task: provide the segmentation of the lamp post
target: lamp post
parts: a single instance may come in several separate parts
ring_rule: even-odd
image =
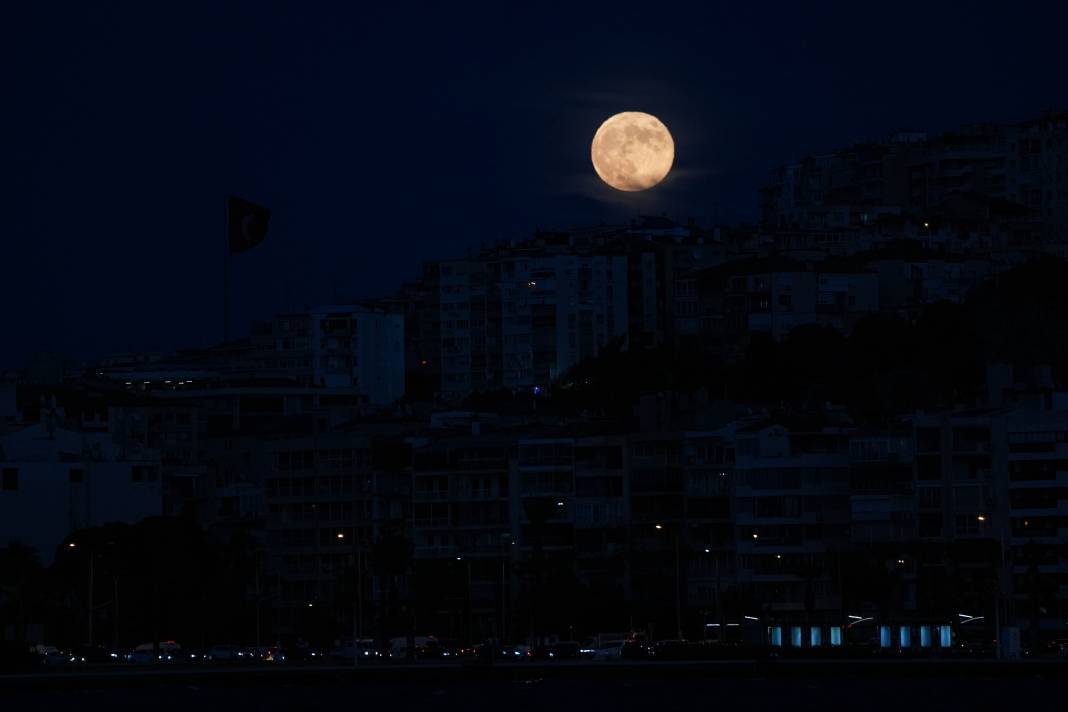
[[[672,529],[673,535],[675,562],[675,602],[676,624],[677,640],[683,640],[681,616],[682,617],[681,577],[680,556],[680,540],[678,526]],[[661,524],[656,524],[654,529],[661,531],[665,529],[665,526]]]
[[[362,629],[362,612],[363,596],[361,552],[354,540],[355,589],[352,632],[353,642],[354,667],[358,666],[360,653],[359,640]],[[339,531],[336,535],[337,540],[342,543],[345,538],[345,533]]]
[[[1001,604],[1004,593],[1006,575],[1005,564],[1005,554],[1004,531],[1003,527],[998,527],[998,540],[1000,565],[997,578],[997,587],[994,594],[995,631],[995,657],[1000,661],[1003,657],[1003,636],[1001,628]],[[993,524],[992,517],[980,513],[975,519],[982,524],[989,523]]]

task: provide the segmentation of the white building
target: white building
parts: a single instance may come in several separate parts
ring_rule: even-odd
[[[360,305],[326,305],[295,312],[279,314],[272,324],[267,356],[270,366],[297,377],[308,385],[333,389],[351,389],[370,405],[389,405],[404,396],[404,316]]]
[[[15,541],[34,547],[45,565],[49,564],[62,540],[76,530],[112,522],[133,522],[163,513],[157,459],[146,451],[128,451],[116,445],[108,433],[68,431],[42,422],[0,437],[0,547]]]
[[[628,285],[626,256],[617,255],[542,254],[510,256],[502,260],[500,274],[502,360],[503,382],[506,387],[515,388],[549,385],[553,380],[584,359],[594,357],[610,340],[628,335]]]

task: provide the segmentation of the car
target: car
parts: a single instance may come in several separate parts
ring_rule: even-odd
[[[117,652],[100,645],[80,645],[73,648],[71,653],[80,658],[85,662],[93,664],[97,664],[116,663],[121,661],[121,655]]]
[[[41,652],[43,664],[50,667],[68,666],[86,662],[85,659],[70,651],[65,651],[49,646],[39,646],[39,649],[43,647],[45,652]]]
[[[645,642],[641,640],[634,639],[625,642],[620,651],[620,658],[626,660],[640,660],[649,658],[649,648]]]
[[[163,653],[157,654],[151,649],[135,649],[125,654],[124,658],[126,662],[137,665],[146,665],[160,662],[160,657]]]
[[[593,659],[600,661],[609,661],[620,660],[622,657],[622,651],[626,641],[622,640],[616,640],[612,641],[606,641],[599,647],[593,650]]]
[[[567,660],[578,659],[583,656],[582,647],[577,641],[560,641],[550,646],[548,653],[548,657],[555,660]]]
[[[657,660],[681,660],[690,659],[693,654],[689,643],[684,640],[662,640],[655,643],[650,652],[650,657]]]
[[[183,650],[180,654],[175,656],[176,660],[181,660],[187,662],[202,662],[208,659],[206,651],[198,650]]]
[[[265,659],[270,649],[268,646],[252,646],[244,649],[248,659],[252,660],[261,661]]]
[[[352,661],[358,653],[360,661],[371,661],[376,659],[380,656],[375,646],[374,640],[370,638],[364,638],[359,640],[355,650],[351,641],[345,641],[332,649],[330,653],[330,657],[341,660]]]
[[[249,652],[243,647],[231,644],[220,644],[212,647],[207,654],[207,659],[213,661],[223,661],[227,662],[246,661],[251,659]]]
[[[527,658],[531,647],[525,645],[502,645],[497,648],[497,658],[505,660],[522,660]]]

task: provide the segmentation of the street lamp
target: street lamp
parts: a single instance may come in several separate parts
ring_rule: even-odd
[[[997,660],[1003,659],[1003,637],[1000,622],[1001,604],[1007,577],[1005,566],[1005,552],[1004,531],[1003,527],[998,527],[998,536],[1000,567],[997,579],[997,588],[995,592],[995,638],[996,642],[995,651]],[[984,514],[978,514],[975,519],[981,523],[992,522],[992,518]]]
[[[679,531],[676,529],[673,536],[675,553],[675,590],[676,617],[677,639],[681,641],[683,637],[681,621],[681,608],[682,606],[681,585],[680,550]],[[661,531],[665,529],[664,525],[658,523],[654,525],[655,529]]]

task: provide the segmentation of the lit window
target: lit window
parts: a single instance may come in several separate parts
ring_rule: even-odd
[[[927,648],[931,647],[932,641],[931,631],[930,626],[924,625],[919,627],[920,633],[920,646],[923,648]]]
[[[899,631],[899,646],[903,649],[911,648],[911,630],[909,626],[900,626]]]
[[[802,628],[799,626],[792,626],[791,629],[791,645],[795,647],[800,647],[802,644]]]
[[[769,634],[771,646],[781,647],[782,643],[782,630],[780,626],[769,627],[770,636]]]
[[[810,630],[810,647],[820,647],[822,644],[822,632],[821,628],[817,627],[812,627]]]
[[[891,631],[889,626],[879,626],[880,644],[880,648],[889,648],[891,645]]]
[[[833,647],[837,647],[842,645],[842,628],[839,626],[832,626],[830,629],[830,645]]]

